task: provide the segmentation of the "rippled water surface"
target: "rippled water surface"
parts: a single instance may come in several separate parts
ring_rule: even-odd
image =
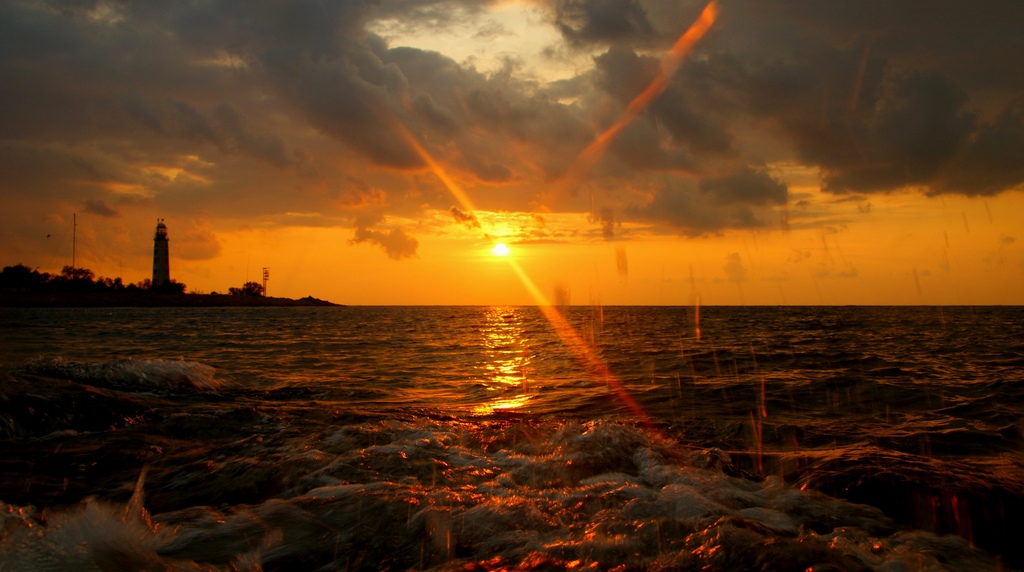
[[[0,500],[6,516],[0,544],[0,569],[68,568],[151,569],[625,569],[984,569],[1024,567],[1019,540],[1024,529],[1024,308],[700,308],[638,307],[573,307],[557,312],[530,307],[342,307],[334,308],[120,309],[0,309]]]

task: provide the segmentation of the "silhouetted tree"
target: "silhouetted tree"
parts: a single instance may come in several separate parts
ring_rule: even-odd
[[[96,291],[95,275],[90,269],[68,266],[64,266],[57,280],[59,281],[59,290],[67,292],[91,292]]]
[[[41,273],[22,264],[5,267],[0,273],[0,290],[12,292],[39,292],[44,290],[44,286],[50,281],[51,277],[48,273]]]
[[[97,291],[119,292],[124,291],[125,287],[120,277],[114,279],[101,277],[96,280]]]
[[[65,265],[61,271],[61,276],[66,278],[69,280],[76,280],[92,282],[95,280],[95,275],[91,270],[84,268],[79,268]]]
[[[261,296],[263,293],[263,289],[262,285],[256,282],[246,282],[242,288],[229,287],[229,294],[237,296]]]
[[[157,293],[176,294],[183,294],[186,289],[186,285],[172,280],[159,286],[151,286],[150,290]]]
[[[102,277],[97,278],[90,269],[70,266],[64,266],[60,274],[54,275],[39,272],[21,264],[15,266],[9,266],[0,271],[0,292],[23,293],[79,293],[130,292],[151,291],[159,293],[184,294],[187,288],[184,283],[172,281],[159,287],[153,287],[150,278],[136,283],[125,285],[120,277],[114,279]],[[262,290],[257,283],[246,284],[244,295],[259,295]],[[256,287],[255,294],[250,284]]]

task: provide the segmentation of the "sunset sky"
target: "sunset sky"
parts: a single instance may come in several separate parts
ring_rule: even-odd
[[[722,0],[714,5],[686,0],[223,0],[172,2],[7,0],[0,10],[0,267],[22,263],[51,273],[72,262],[72,216],[77,216],[76,264],[100,275],[136,282],[150,277],[155,223],[164,218],[170,239],[171,277],[197,292],[225,292],[270,270],[270,296],[313,296],[347,304],[529,304],[571,300],[572,304],[854,304],[1024,304],[1024,2]]]

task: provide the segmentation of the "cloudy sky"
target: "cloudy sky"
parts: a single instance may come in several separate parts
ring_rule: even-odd
[[[6,0],[0,8],[0,265],[24,264],[54,273],[71,262],[74,233],[76,265],[132,283],[150,277],[154,226],[162,217],[170,234],[171,276],[197,292],[225,291],[270,270],[270,295],[314,296],[348,304],[531,304],[555,299],[580,304],[770,304],[1024,304],[1024,2],[722,0],[714,5],[686,0],[201,0],[172,2]],[[508,257],[493,254],[498,242],[510,247]]]

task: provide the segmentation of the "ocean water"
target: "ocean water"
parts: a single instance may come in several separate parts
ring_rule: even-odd
[[[332,308],[0,309],[0,571],[13,570],[891,570],[988,570],[1024,568],[1024,308],[693,307],[568,307],[555,311],[533,307],[338,307]]]

